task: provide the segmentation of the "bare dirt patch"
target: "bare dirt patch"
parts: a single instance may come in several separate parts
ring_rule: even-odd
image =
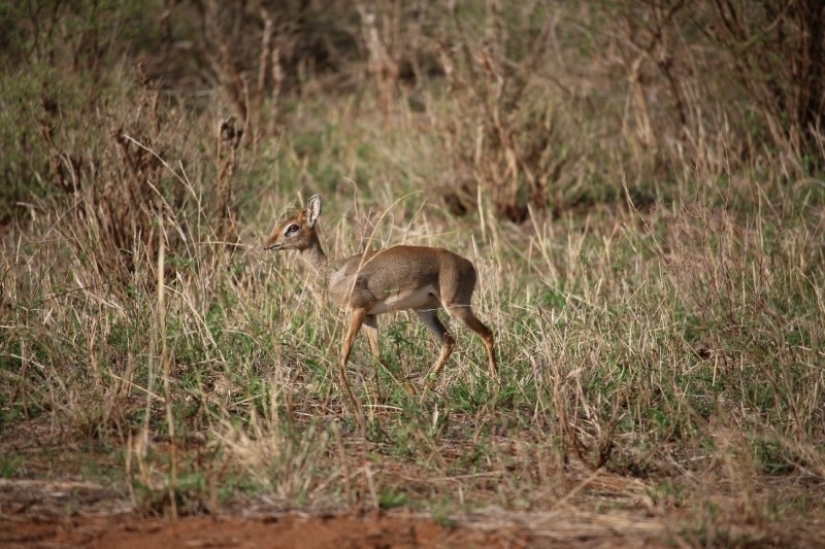
[[[687,547],[686,539],[670,537],[663,523],[619,516],[566,514],[524,517],[524,522],[513,517],[477,516],[450,525],[405,512],[373,512],[333,515],[310,515],[297,513],[248,517],[226,515],[185,517],[179,519],[142,517],[133,513],[103,516],[40,517],[7,515],[0,517],[0,544],[4,547],[103,547],[107,548],[242,547],[270,546],[295,549],[336,548],[368,548],[471,547],[501,548],[542,546],[565,547],[672,547],[677,540]]]
[[[7,517],[0,519],[0,544],[6,547],[13,546],[51,545],[118,548],[223,547],[260,547],[265,545],[299,549],[334,547],[344,548],[357,547],[396,548],[429,547],[515,547],[527,545],[531,540],[523,529],[510,528],[492,532],[470,527],[446,526],[414,517],[374,513],[366,515],[308,516],[296,514],[277,516],[244,518],[228,516],[200,516],[177,519],[145,519],[131,514],[105,517],[70,517],[54,520]]]
[[[573,501],[547,509],[519,512],[490,508],[472,513],[449,513],[437,516],[408,510],[292,511],[279,510],[262,501],[236,501],[212,512],[175,518],[151,516],[152,511],[138,510],[119,488],[87,481],[20,479],[0,479],[0,547],[99,547],[104,548],[247,547],[269,546],[300,549],[333,547],[337,549],[364,548],[467,547],[503,548],[540,546],[588,548],[607,547],[761,547],[822,546],[821,522],[802,519],[783,523],[742,520],[736,512],[711,520],[688,508],[666,510],[652,506],[620,509],[616,500],[602,499],[605,509],[596,512],[593,505],[578,505]],[[170,509],[161,506],[160,513],[168,513]]]
[[[435,520],[430,514],[416,514],[408,510],[392,511],[375,510],[334,513],[269,512],[251,505],[226,512],[177,518],[147,516],[138,512],[113,490],[90,482],[0,479],[0,547],[104,547],[108,548],[237,547],[273,546],[298,549],[335,548],[498,547],[525,547],[552,541],[554,547],[599,547],[606,546],[663,547],[672,533],[662,520],[633,513],[611,515],[565,511],[550,513],[516,513],[492,510],[475,514],[455,515]]]

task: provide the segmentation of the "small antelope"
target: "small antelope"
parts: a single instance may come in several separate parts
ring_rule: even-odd
[[[430,330],[441,347],[439,356],[431,370],[434,379],[439,375],[455,346],[455,340],[439,319],[437,311],[443,308],[478,334],[486,346],[490,375],[496,378],[497,370],[493,333],[475,315],[470,305],[477,278],[475,268],[470,261],[446,249],[430,247],[400,245],[377,251],[371,251],[329,264],[316,231],[316,225],[321,213],[321,199],[317,194],[309,199],[306,209],[293,215],[274,229],[265,243],[265,249],[284,250],[297,249],[314,273],[324,281],[329,297],[351,313],[350,325],[344,338],[339,363],[340,380],[356,407],[357,402],[345,375],[347,362],[355,339],[362,325],[366,328],[370,350],[377,360],[384,364],[379,351],[377,315],[411,308]]]

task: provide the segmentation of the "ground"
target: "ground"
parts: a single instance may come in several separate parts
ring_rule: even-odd
[[[97,547],[114,548],[231,547],[236,548],[269,546],[294,549],[349,548],[482,547],[491,548],[547,546],[560,547],[672,547],[665,537],[637,532],[626,535],[618,522],[616,531],[604,528],[590,534],[572,535],[566,524],[559,524],[559,534],[555,537],[547,528],[539,534],[532,533],[528,527],[515,522],[505,523],[484,520],[448,525],[403,513],[377,512],[322,516],[294,514],[246,517],[232,516],[196,516],[176,519],[140,517],[130,513],[120,515],[47,517],[4,515],[0,520],[0,544],[4,547]]]
[[[129,503],[114,496],[111,490],[92,483],[0,479],[0,547],[95,547],[116,548],[231,547],[235,548],[269,546],[300,549],[339,548],[485,547],[490,548],[547,546],[560,547],[672,547],[670,534],[661,519],[648,516],[587,514],[568,511],[518,514],[490,511],[468,516],[435,518],[406,511],[385,511],[377,510],[323,514],[267,512],[254,506],[225,512],[177,518],[145,516],[131,509]]]
[[[201,547],[260,547],[266,545],[287,548],[306,549],[331,547],[354,548],[473,547],[519,547],[529,543],[529,537],[522,531],[511,529],[492,532],[466,527],[447,527],[428,520],[401,515],[376,513],[365,515],[307,516],[297,514],[243,518],[231,516],[195,516],[176,520],[139,518],[131,514],[101,517],[68,517],[55,520],[27,517],[5,517],[0,520],[0,542],[4,547],[23,546],[69,546],[114,548]]]
[[[275,512],[258,505],[230,508],[217,513],[174,518],[153,516],[136,512],[126,500],[117,497],[112,490],[93,483],[0,479],[0,547],[76,547],[127,548],[226,547],[239,548],[269,546],[294,549],[351,548],[482,547],[489,549],[529,547],[580,548],[625,547],[647,548],[705,546],[779,547],[815,544],[815,524],[790,528],[782,525],[738,525],[725,530],[689,533],[684,527],[686,517],[673,514],[665,516],[642,512],[585,512],[563,507],[553,511],[515,513],[498,510],[488,510],[469,515],[436,517],[403,510],[369,510],[329,513]]]

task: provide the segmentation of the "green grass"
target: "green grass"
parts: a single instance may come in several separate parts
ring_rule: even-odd
[[[221,160],[215,157],[215,113],[166,99],[150,110],[153,95],[117,66],[86,105],[71,107],[84,96],[83,78],[67,79],[67,116],[51,118],[37,107],[41,73],[16,84],[4,76],[0,88],[15,106],[0,113],[2,143],[13,142],[3,168],[28,175],[2,199],[30,201],[27,219],[2,236],[0,263],[0,478],[76,476],[112,479],[144,514],[197,513],[262,498],[281,509],[405,508],[427,512],[446,524],[458,513],[492,509],[539,513],[561,508],[600,513],[623,511],[673,518],[673,531],[699,544],[736,543],[742,534],[725,526],[822,520],[825,453],[823,354],[825,339],[822,173],[788,170],[795,163],[768,149],[719,163],[723,154],[735,154],[723,131],[691,160],[665,148],[643,147],[633,131],[618,127],[620,90],[600,107],[600,93],[570,79],[590,101],[547,90],[541,69],[516,106],[500,113],[519,138],[513,150],[524,153],[538,138],[551,141],[513,181],[520,201],[527,201],[527,171],[550,172],[544,204],[521,223],[497,216],[490,190],[505,171],[507,155],[494,138],[494,125],[465,88],[446,93],[441,82],[425,82],[426,121],[398,102],[387,120],[370,89],[289,96],[280,135],[264,137],[255,152],[245,141],[233,166],[232,190],[239,240],[232,252],[220,241],[215,207]],[[348,365],[348,377],[364,408],[368,428],[365,440],[337,382],[338,353],[346,324],[345,314],[326,303],[297,257],[261,250],[260,243],[279,217],[312,192],[324,194],[321,235],[330,256],[353,254],[363,240],[375,246],[404,242],[448,247],[473,260],[480,275],[473,305],[498,338],[499,380],[488,378],[485,349],[474,333],[451,321],[459,345],[439,379],[424,380],[438,350],[414,315],[404,312],[379,318],[386,369],[376,364],[361,336]],[[60,171],[48,167],[56,154],[83,158],[79,191],[60,191]],[[483,185],[465,216],[453,217],[441,196],[468,181]],[[31,144],[19,136],[38,120],[53,127],[53,142]],[[149,149],[125,148],[109,132],[124,126]],[[516,36],[505,48],[520,60],[529,46]],[[424,382],[433,381],[434,390],[421,397]],[[165,270],[158,276],[161,240]]]
[[[301,505],[346,504],[346,490],[335,492],[324,479],[338,477],[354,492],[370,489],[382,507],[421,506],[433,499],[475,505],[541,505],[530,499],[556,482],[561,471],[545,471],[531,456],[560,455],[594,464],[604,460],[608,471],[649,479],[666,501],[693,501],[692,484],[681,476],[663,473],[664,455],[703,456],[698,465],[685,460],[682,469],[706,475],[700,464],[719,457],[749,455],[759,475],[782,478],[820,466],[820,382],[815,349],[822,336],[818,290],[796,270],[767,274],[743,266],[762,264],[769,255],[774,265],[801,264],[797,249],[749,241],[752,232],[704,235],[705,211],[678,210],[676,224],[652,239],[623,228],[624,236],[607,240],[596,224],[583,236],[577,226],[561,225],[564,237],[534,242],[536,257],[485,273],[501,279],[483,283],[478,301],[497,332],[502,369],[499,387],[486,378],[483,349],[474,336],[459,328],[459,349],[433,392],[421,403],[385,372],[378,369],[381,399],[376,391],[374,363],[360,342],[349,370],[355,388],[369,405],[371,473],[358,473],[358,455],[364,447],[334,381],[337,346],[343,330],[339,314],[303,288],[304,273],[292,257],[264,255],[252,247],[236,257],[242,276],[204,267],[167,282],[165,338],[172,371],[170,405],[178,437],[198,436],[221,452],[208,459],[228,464],[233,476],[256,493],[273,490]],[[5,338],[3,376],[10,380],[5,424],[20,427],[21,383],[26,390],[29,417],[59,420],[75,438],[115,448],[147,425],[153,437],[169,437],[156,361],[153,402],[145,403],[150,374],[147,350],[158,310],[151,293],[71,293],[55,267],[43,280],[64,297],[23,307],[33,286],[21,278],[9,295],[15,300]],[[422,328],[403,314],[382,321],[383,344],[395,378],[425,373],[436,351]],[[177,462],[176,492],[181,508],[197,510],[196,500],[207,499],[207,476],[229,474],[190,458]],[[720,449],[713,423],[736,424],[745,436]],[[170,504],[158,483],[142,484],[138,493],[160,489],[159,496],[139,495],[140,507]],[[537,286],[533,273],[542,271],[543,263],[560,265],[555,285]],[[440,489],[438,478],[460,478],[461,495]],[[691,231],[699,239],[667,242],[667,230]],[[161,452],[143,457],[162,471],[171,467]],[[807,219],[783,220],[801,240]],[[395,470],[409,471],[400,485],[384,484]],[[668,261],[651,251],[676,244]],[[514,280],[501,295],[491,291],[505,280]],[[43,245],[31,257],[51,254]],[[485,270],[489,257],[475,258]],[[15,378],[26,364],[27,378]],[[759,218],[759,233],[770,222]],[[52,324],[51,330],[26,328]]]

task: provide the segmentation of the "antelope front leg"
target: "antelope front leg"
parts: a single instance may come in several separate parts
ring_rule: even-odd
[[[375,360],[375,373],[376,397],[378,402],[382,402],[383,398],[381,392],[380,382],[379,365],[392,377],[392,373],[389,368],[389,364],[381,357],[380,350],[377,319],[375,315],[366,315],[363,322],[364,330],[366,334],[371,352]]]
[[[346,392],[354,408],[354,412],[363,436],[366,437],[367,433],[366,424],[361,406],[347,378],[346,371],[346,367],[352,348],[354,340],[356,337],[366,316],[366,309],[353,309],[349,327],[343,341],[339,365],[339,371],[340,383]]]

